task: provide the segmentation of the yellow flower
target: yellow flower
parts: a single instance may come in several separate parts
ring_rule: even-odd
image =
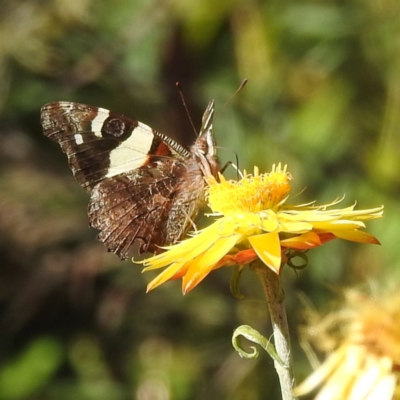
[[[207,178],[208,188],[208,200],[213,216],[220,217],[208,227],[192,234],[190,238],[179,243],[165,248],[167,251],[143,261],[144,271],[167,267],[162,273],[148,284],[148,292],[168,280],[183,277],[183,293],[190,291],[214,269],[224,266],[248,264],[258,258],[278,274],[282,264],[286,262],[286,253],[288,249],[304,250],[319,246],[329,240],[337,238],[366,243],[378,243],[376,238],[360,229],[366,227],[362,221],[382,217],[383,207],[356,211],[353,206],[342,209],[327,209],[342,200],[337,200],[327,205],[317,206],[313,203],[292,206],[285,204],[290,190],[291,174],[279,164],[269,173],[261,174],[255,166],[253,175],[243,172],[243,178],[238,181],[226,180],[221,174],[218,181],[212,176]]]
[[[400,394],[398,384],[400,365],[400,294],[396,294],[380,298],[379,302],[355,290],[349,290],[346,294],[346,301],[338,311],[329,313],[322,318],[311,317],[311,324],[302,332],[308,335],[308,341],[312,337],[313,341],[320,350],[333,350],[325,362],[321,365],[301,384],[294,390],[296,397],[313,391],[316,387],[323,386],[315,398],[315,400],[332,400],[336,399],[347,400],[384,400],[399,399]]]

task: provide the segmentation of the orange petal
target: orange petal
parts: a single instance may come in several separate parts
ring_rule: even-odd
[[[250,249],[242,250],[234,254],[228,254],[221,259],[213,268],[213,270],[226,266],[241,265],[243,265],[248,264],[254,261],[258,258],[257,254],[252,248]]]
[[[173,280],[181,278],[186,274],[189,268],[189,264],[186,263],[182,268],[180,268],[178,272],[171,276],[168,280]]]
[[[239,251],[234,257],[235,264],[241,265],[242,264],[248,264],[253,261],[257,258],[257,254],[254,249],[247,249],[245,250]]]
[[[301,235],[296,236],[287,239],[281,240],[281,246],[294,249],[303,250],[310,249],[322,245],[320,238],[315,232],[308,232]]]
[[[333,233],[327,232],[323,232],[325,233],[318,233],[319,238],[321,242],[321,244],[323,244],[327,242],[336,238],[336,237]]]

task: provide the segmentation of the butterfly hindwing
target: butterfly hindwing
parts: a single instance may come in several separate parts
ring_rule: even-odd
[[[126,258],[129,250],[135,240],[140,241],[139,252],[148,251],[154,252],[160,250],[158,246],[174,242],[168,239],[169,231],[166,227],[168,219],[174,207],[174,200],[179,180],[186,172],[186,166],[181,162],[170,158],[161,162],[153,162],[131,172],[114,178],[106,178],[93,189],[89,206],[89,219],[92,226],[100,230],[99,239],[104,242],[108,249],[117,254],[122,258]]]

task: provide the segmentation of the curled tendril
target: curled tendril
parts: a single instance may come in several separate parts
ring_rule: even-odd
[[[295,270],[302,270],[306,268],[307,268],[309,262],[308,257],[305,253],[306,252],[298,251],[291,251],[287,254],[288,260],[286,263],[287,265]],[[295,258],[299,258],[303,261],[302,262],[298,264],[293,262]]]
[[[268,352],[271,357],[281,365],[283,366],[283,363],[277,354],[274,345],[265,337],[258,332],[258,331],[247,325],[243,325],[235,329],[232,338],[232,344],[235,349],[241,357],[246,358],[253,359],[258,357],[259,352],[255,346],[250,346],[251,352],[245,350],[239,343],[239,336],[243,336],[248,340],[261,346],[264,350]]]

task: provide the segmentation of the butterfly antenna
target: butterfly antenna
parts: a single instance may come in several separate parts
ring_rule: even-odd
[[[244,79],[239,86],[235,91],[229,98],[215,116],[215,120],[218,117],[225,108],[240,91],[244,88],[248,81],[248,79]]]
[[[231,161],[227,161],[220,171],[222,173],[224,173],[227,168],[231,166],[236,172],[237,174],[237,179],[242,178],[243,178],[243,176],[239,168],[239,161],[238,154],[235,152],[233,152],[233,153],[235,157],[236,163],[235,163]],[[231,150],[224,147],[218,146],[217,147],[217,148],[231,152]]]
[[[181,82],[176,82],[176,86],[182,101],[182,103],[183,105],[189,120],[193,130],[196,136],[198,136],[198,133],[196,129],[190,114],[187,106],[180,83]]]

